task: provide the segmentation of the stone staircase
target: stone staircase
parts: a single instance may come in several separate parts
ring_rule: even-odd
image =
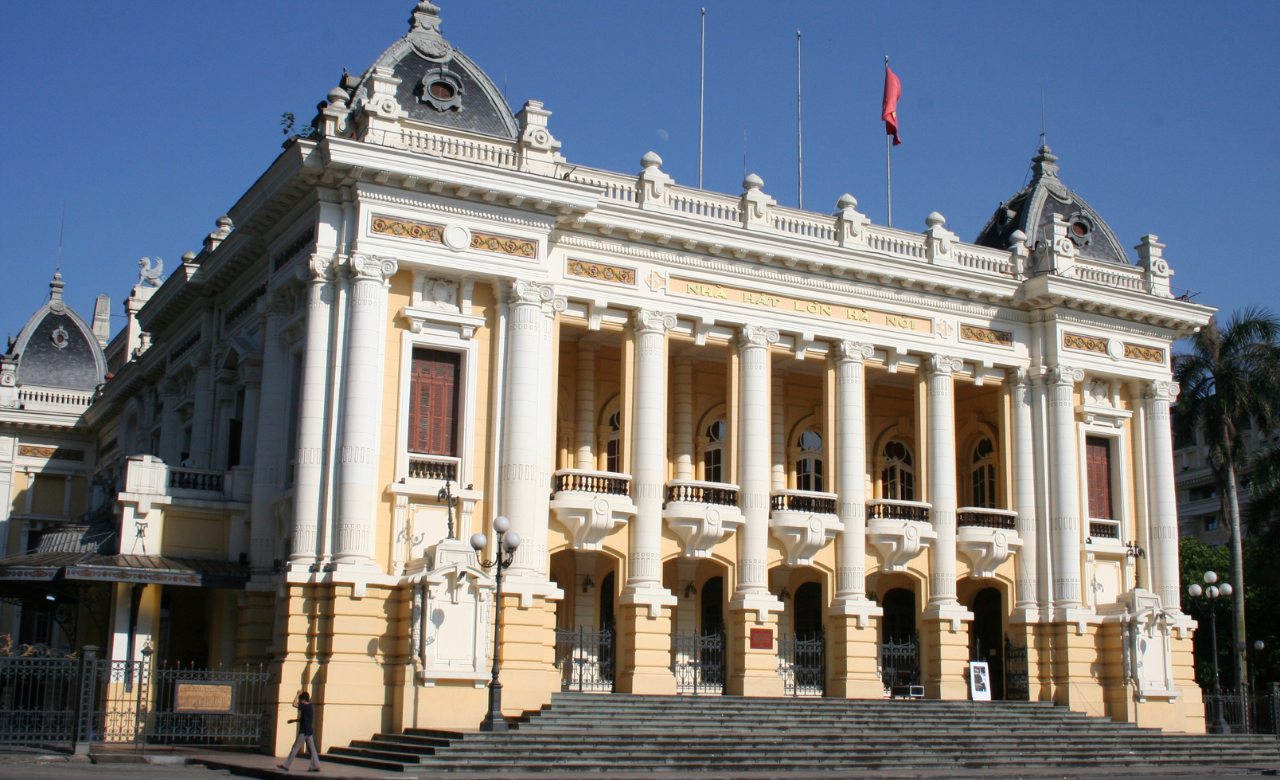
[[[1251,735],[1212,736],[1172,734],[1076,713],[1050,703],[880,700],[604,695],[563,693],[538,712],[526,714],[505,734],[408,729],[402,734],[381,734],[328,750],[324,760],[383,770],[485,773],[524,772],[566,773],[615,771],[638,772],[900,770],[1163,767],[1223,766],[1274,767],[1280,763],[1280,751],[1275,737]]]

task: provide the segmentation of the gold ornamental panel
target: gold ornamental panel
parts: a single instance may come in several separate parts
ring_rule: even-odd
[[[374,215],[372,219],[372,233],[435,243],[443,243],[444,226]]]
[[[960,338],[964,340],[975,341],[1003,346],[1013,346],[1013,334],[973,325],[961,324],[960,326]]]
[[[1124,358],[1140,360],[1164,365],[1165,361],[1165,351],[1160,348],[1135,345],[1126,343],[1124,346]]]
[[[74,461],[84,461],[85,457],[84,451],[58,447],[27,445],[19,444],[18,451],[19,456]]]
[[[602,264],[593,262],[569,259],[567,265],[568,272],[571,276],[584,277],[592,280],[624,284],[634,286],[636,282],[636,273],[635,269]]]
[[[1067,333],[1063,333],[1063,346],[1067,348],[1099,353],[1103,354],[1107,354],[1108,348],[1108,340],[1103,338],[1097,338],[1079,334]]]

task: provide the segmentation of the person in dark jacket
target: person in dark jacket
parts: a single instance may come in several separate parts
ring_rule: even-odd
[[[291,763],[298,754],[304,743],[308,748],[310,759],[310,772],[320,772],[320,767],[317,748],[314,739],[314,731],[313,727],[314,713],[309,694],[301,689],[294,698],[292,705],[298,710],[298,717],[288,722],[296,722],[298,726],[297,737],[289,755],[283,764],[277,766],[287,772]]]

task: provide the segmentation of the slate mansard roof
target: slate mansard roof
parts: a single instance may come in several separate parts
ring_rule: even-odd
[[[1033,249],[1044,239],[1056,213],[1071,225],[1068,234],[1082,257],[1116,264],[1131,265],[1127,255],[1111,229],[1091,207],[1074,192],[1068,190],[1058,177],[1057,158],[1048,146],[1042,146],[1033,160],[1033,178],[1027,186],[999,207],[975,240],[974,244],[1004,250],[1014,242],[1013,233],[1021,231],[1027,246]]]
[[[8,355],[17,357],[17,385],[92,391],[102,384],[106,370],[106,361],[102,348],[89,325],[63,301],[62,292],[64,285],[59,272],[50,284],[50,298],[28,321],[16,339],[11,342]]]

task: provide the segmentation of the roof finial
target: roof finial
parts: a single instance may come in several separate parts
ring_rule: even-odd
[[[440,8],[428,0],[421,0],[416,6],[409,21],[411,26],[407,38],[417,53],[427,59],[439,61],[448,59],[453,49],[440,33],[441,20],[439,16]]]
[[[1032,171],[1034,180],[1043,177],[1056,178],[1059,168],[1055,163],[1058,158],[1047,145],[1042,145],[1039,149],[1037,154],[1033,159]]]
[[[50,283],[50,301],[60,303],[63,299],[63,289],[65,285],[63,281],[60,272],[55,272],[53,279]]]

